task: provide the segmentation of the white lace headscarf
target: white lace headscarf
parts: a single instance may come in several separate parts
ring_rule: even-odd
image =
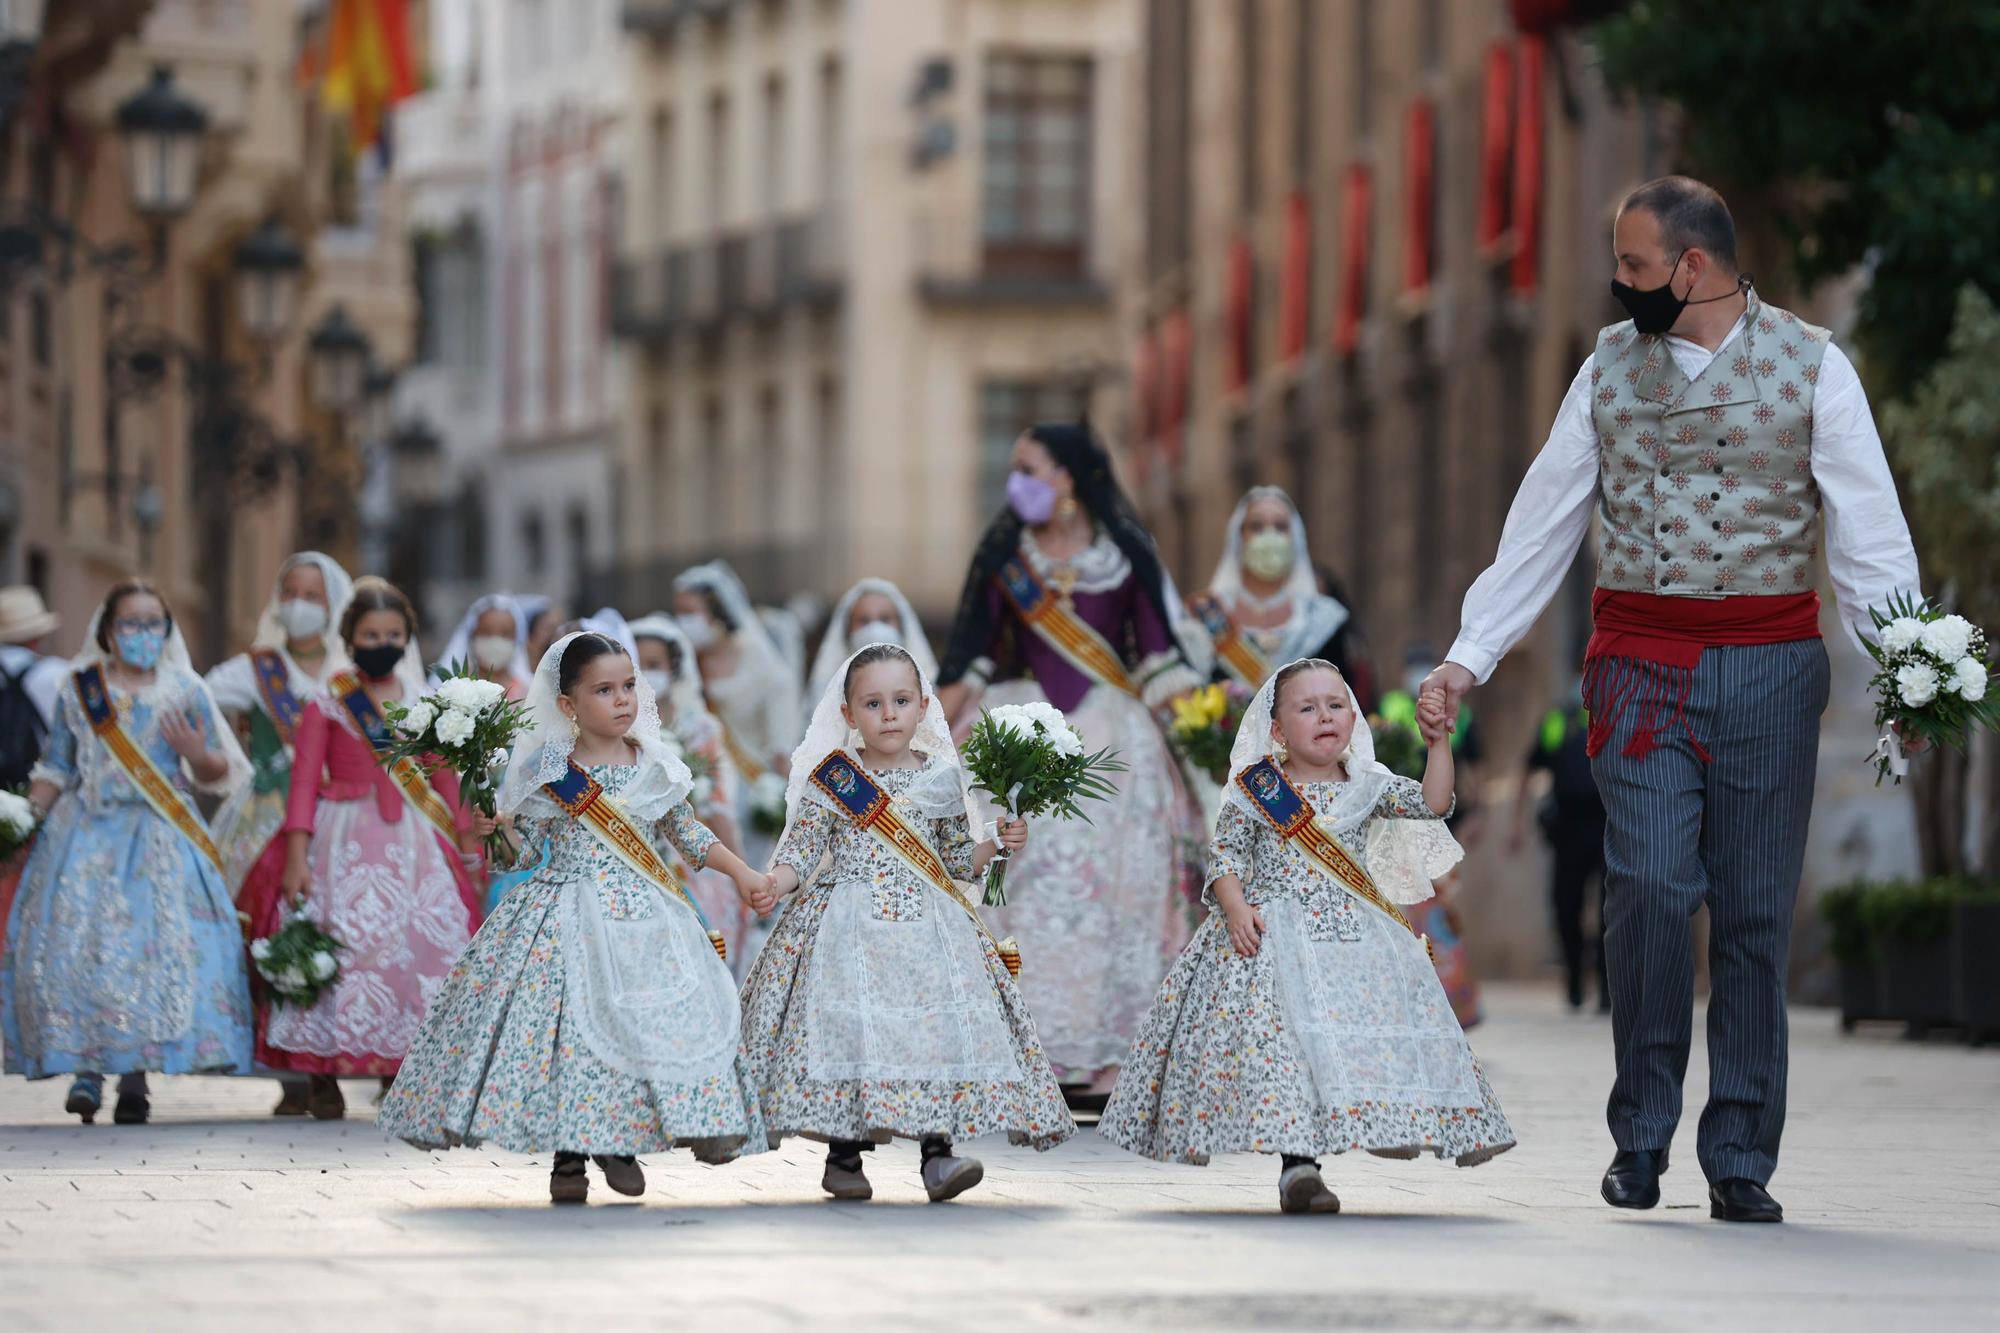
[[[632,658],[636,668],[637,658],[636,640],[625,617],[615,608],[606,606],[581,619],[579,623],[584,630],[598,633],[620,644]]]
[[[921,623],[909,601],[896,584],[886,579],[871,577],[860,580],[841,597],[828,621],[808,679],[808,698],[819,695],[842,661],[867,644],[850,643],[849,622],[854,607],[865,595],[878,594],[889,599],[896,607],[901,646],[907,649],[926,680],[937,675],[937,662]]]
[[[710,714],[703,692],[695,650],[676,620],[663,612],[654,612],[628,623],[628,628],[634,639],[635,647],[638,640],[650,638],[669,645],[674,649],[673,658],[678,664],[670,673],[668,702],[675,726],[681,727]]]
[[[194,670],[179,620],[169,614],[172,624],[155,671],[155,684],[141,693],[150,701],[175,702],[186,709],[198,698],[205,704],[208,717],[213,720],[214,748],[222,754],[227,764],[226,772],[214,782],[191,781],[196,791],[221,798],[222,803],[208,822],[211,828],[231,828],[251,792],[252,768],[232,728],[224,718],[206,682]],[[116,654],[99,647],[98,634],[105,608],[101,604],[93,613],[79,651],[71,660],[73,671],[116,661]]]
[[[720,603],[734,625],[733,633],[742,645],[751,650],[781,671],[786,669],[785,659],[751,600],[745,587],[735,572],[725,561],[717,560],[692,567],[677,576],[673,585],[675,591],[695,590],[712,594]]]
[[[318,569],[323,578],[328,606],[328,623],[321,636],[326,652],[325,676],[329,676],[351,665],[346,649],[338,634],[338,626],[352,591],[353,579],[334,559],[318,551],[301,551],[290,556],[281,564],[270,598],[260,616],[252,642],[254,648],[284,649],[291,638],[278,619],[285,576],[298,567],[309,565]]]
[[[565,777],[577,735],[558,704],[562,657],[571,644],[587,630],[561,636],[543,655],[524,702],[528,726],[516,739],[496,800],[497,813],[505,815],[533,802],[525,813],[534,818],[546,817],[557,808],[542,792],[543,785]],[[645,769],[619,793],[618,802],[637,824],[650,824],[687,797],[693,786],[692,773],[661,737],[661,721],[654,692],[633,663],[638,708],[626,739],[635,746],[637,762]]]
[[[474,601],[452,633],[438,662],[439,666],[455,666],[478,667],[471,660],[471,644],[478,620],[488,610],[500,610],[512,617],[515,654],[507,669],[516,679],[527,680],[532,670],[526,658],[528,619],[520,601],[510,593],[499,592],[480,597]]]
[[[931,679],[903,649],[903,656],[916,670],[920,691],[925,701],[924,714],[913,735],[909,747],[930,760],[925,772],[901,799],[925,819],[942,819],[965,814],[971,834],[977,841],[982,826],[979,809]],[[846,677],[853,659],[869,649],[865,648],[843,660],[824,688],[803,741],[792,753],[786,800],[786,834],[796,825],[807,800],[831,807],[836,803],[810,780],[812,772],[834,750],[844,751],[861,766],[861,736],[843,717]]]
[[[1244,591],[1242,574],[1243,524],[1249,508],[1259,500],[1273,500],[1283,504],[1290,513],[1294,562],[1283,589],[1296,609],[1320,595],[1308,547],[1305,525],[1297,507],[1285,491],[1275,486],[1262,485],[1251,488],[1238,503],[1229,520],[1224,551],[1209,584],[1209,592],[1226,602],[1233,603]]]
[[[1403,904],[1421,902],[1433,896],[1433,883],[1461,860],[1464,853],[1441,820],[1382,819],[1373,821],[1366,835],[1365,858],[1379,889],[1390,901]],[[1266,818],[1235,779],[1238,774],[1272,755],[1275,685],[1293,663],[1278,669],[1260,688],[1243,716],[1231,753],[1229,780],[1224,785],[1224,803],[1233,803],[1261,825]],[[1341,679],[1354,722],[1347,751],[1341,756],[1349,778],[1341,799],[1342,811],[1371,811],[1384,787],[1395,775],[1376,758],[1371,728],[1357,705],[1350,684]],[[1337,822],[1350,823],[1351,815]]]

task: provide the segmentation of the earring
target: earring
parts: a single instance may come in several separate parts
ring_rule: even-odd
[[[1076,515],[1079,508],[1078,503],[1073,496],[1065,496],[1058,501],[1056,508],[1056,516],[1066,522],[1073,519]]]
[[[573,742],[580,737],[580,727],[578,722],[574,715],[568,717],[570,739]]]
[[[1272,755],[1281,765],[1289,759],[1289,747],[1282,737],[1278,737],[1273,740]]]

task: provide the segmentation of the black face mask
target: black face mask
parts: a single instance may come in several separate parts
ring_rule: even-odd
[[[1677,256],[1667,282],[1654,289],[1640,290],[1614,279],[1610,285],[1612,295],[1632,318],[1636,332],[1645,335],[1660,335],[1669,332],[1689,304],[1703,304],[1726,299],[1741,292],[1748,284],[1748,274],[1739,277],[1736,289],[1721,296],[1695,301],[1675,296],[1672,290],[1672,282],[1685,251]]]
[[[405,655],[404,645],[390,644],[352,649],[350,655],[357,669],[365,676],[373,680],[383,680],[391,676]]]

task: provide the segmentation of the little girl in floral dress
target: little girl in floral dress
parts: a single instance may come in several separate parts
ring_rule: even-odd
[[[1263,685],[1241,724],[1211,854],[1208,917],[1168,974],[1137,1036],[1098,1131],[1106,1140],[1153,1159],[1203,1165],[1217,1152],[1250,1151],[1281,1155],[1280,1206],[1285,1213],[1339,1212],[1339,1200],[1323,1183],[1317,1156],[1359,1150],[1402,1159],[1429,1152],[1470,1167],[1513,1146],[1513,1133],[1473,1057],[1426,951],[1398,907],[1421,900],[1461,854],[1441,824],[1452,803],[1453,770],[1448,740],[1431,747],[1424,782],[1395,776],[1374,760],[1372,739],[1347,684],[1329,662],[1307,658],[1282,667]]]
[[[792,757],[787,826],[772,865],[776,889],[794,896],[753,966],[743,996],[745,1042],[772,1141],[792,1134],[829,1143],[822,1187],[837,1200],[872,1197],[860,1155],[895,1136],[920,1140],[922,1184],[932,1202],[953,1198],[981,1181],[982,1163],[953,1155],[953,1140],[1005,1130],[1012,1142],[1047,1149],[1071,1136],[1075,1127],[1013,978],[958,880],[974,879],[1001,847],[1016,851],[1027,842],[1026,823],[1014,822],[977,845],[974,809],[943,712],[908,651],[879,643],[850,656],[828,683],[805,740]]]
[[[663,742],[655,697],[621,644],[585,631],[558,639],[543,656],[527,699],[530,727],[517,742],[497,798],[520,846],[547,850],[532,878],[503,898],[442,985],[378,1118],[385,1131],[426,1149],[489,1144],[517,1152],[553,1152],[551,1200],[582,1203],[587,1196],[586,1154],[599,1165],[613,1191],[637,1196],[646,1186],[636,1155],[687,1146],[701,1161],[720,1162],[766,1147],[755,1091],[742,1056],[735,986],[680,878],[651,848],[657,826],[692,866],[722,869],[760,911],[772,906],[771,883],[714,840],[687,805],[692,775]]]

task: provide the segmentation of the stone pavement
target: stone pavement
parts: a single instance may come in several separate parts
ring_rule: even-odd
[[[347,1085],[362,1114],[342,1124],[270,1120],[274,1086],[261,1080],[162,1079],[147,1127],[81,1126],[60,1112],[64,1083],[0,1079],[0,1328],[119,1328],[523,1327],[612,1319],[618,1326],[951,1328],[1020,1326],[1354,1328],[1893,1329],[1904,1332],[2000,1326],[2000,1051],[1904,1042],[1884,1030],[1842,1039],[1830,1012],[1795,1010],[1790,1128],[1776,1190],[1792,1221],[1781,1227],[1735,1227],[1709,1221],[1687,1116],[1661,1210],[1618,1214],[1598,1202],[1595,1182],[1610,1153],[1600,1110],[1610,1068],[1608,1023],[1561,1013],[1547,991],[1496,988],[1474,1042],[1523,1145],[1478,1170],[1360,1158],[1327,1160],[1344,1215],[1294,1218],[1275,1213],[1275,1161],[1241,1156],[1204,1169],[1147,1164],[1084,1135],[1048,1155],[982,1143],[988,1183],[953,1205],[925,1205],[907,1143],[873,1155],[874,1203],[835,1205],[818,1196],[818,1151],[800,1143],[721,1169],[673,1156],[649,1160],[653,1191],[634,1204],[595,1186],[589,1207],[557,1210],[546,1203],[546,1160],[481,1150],[427,1155],[381,1139],[366,1118],[367,1084]]]

